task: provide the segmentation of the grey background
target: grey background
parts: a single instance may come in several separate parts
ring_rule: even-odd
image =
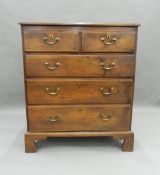
[[[24,106],[24,97],[23,74],[22,58],[21,39],[20,26],[16,23],[30,21],[67,22],[91,22],[95,23],[108,22],[117,22],[128,23],[137,22],[142,25],[139,30],[136,77],[135,96],[135,105],[153,105],[157,106],[160,105],[160,83],[159,79],[160,69],[159,46],[160,34],[159,36],[160,24],[160,1],[156,0],[107,0],[65,0],[12,0],[1,0],[0,3],[0,72],[0,107],[3,108],[7,107]]]
[[[160,83],[159,79],[160,69],[159,49],[160,31],[160,0],[0,0],[0,173],[4,175],[9,175],[13,174],[20,175],[36,174],[43,175],[48,175],[52,174],[61,175],[67,174],[86,175],[97,175],[106,174],[115,175],[119,174],[128,175],[142,174],[149,175],[160,175],[160,142],[159,137],[160,129],[159,125],[160,121]],[[135,97],[135,105],[133,112],[132,128],[135,134],[135,148],[133,153],[123,153],[115,142],[108,138],[76,139],[52,139],[38,144],[38,152],[35,154],[24,154],[24,135],[26,128],[24,97],[23,72],[20,26],[17,23],[22,21],[78,22],[91,22],[95,23],[108,22],[137,22],[142,25],[139,30],[136,79]]]

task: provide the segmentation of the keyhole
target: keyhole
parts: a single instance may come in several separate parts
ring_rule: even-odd
[[[110,39],[110,35],[107,35],[107,39]]]
[[[53,39],[53,35],[50,35],[50,38]]]

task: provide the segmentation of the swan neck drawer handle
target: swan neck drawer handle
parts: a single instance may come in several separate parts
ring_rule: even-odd
[[[113,92],[114,88],[113,87],[111,88],[106,89],[102,87],[101,89],[100,87],[100,90],[103,95],[111,95]]]
[[[49,95],[54,95],[52,96],[59,94],[57,93],[61,90],[60,89],[59,87],[54,88],[50,88],[46,87],[45,90]]]
[[[100,116],[103,121],[107,121],[111,119],[112,117],[112,115],[108,114],[106,115],[102,115]]]
[[[112,70],[112,69],[115,65],[115,63],[114,62],[108,66],[106,65],[105,65],[102,61],[100,65],[103,67],[104,70]]]
[[[46,44],[53,45],[55,45],[60,39],[57,37],[52,36],[54,35],[49,35],[49,37],[43,37],[43,41],[44,40]]]
[[[46,67],[46,68],[50,70],[54,70],[57,69],[60,64],[59,63],[58,61],[55,65],[52,66],[48,64],[50,63],[46,62],[44,63]]]
[[[101,41],[106,45],[111,45],[115,43],[116,43],[117,39],[116,37],[113,37],[107,34],[107,36],[105,37],[100,38]]]
[[[46,115],[46,120],[50,122],[57,122],[59,120],[59,116],[57,116],[57,115],[53,117],[49,115],[47,117]]]

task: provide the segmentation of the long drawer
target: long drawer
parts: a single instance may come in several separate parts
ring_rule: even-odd
[[[88,104],[92,104],[119,103],[130,103],[131,101],[133,80],[131,79],[115,79],[117,78],[112,79],[108,78],[109,79],[103,78],[93,78],[95,79],[87,78],[83,79],[79,78],[67,78],[69,79],[61,78],[54,78],[46,79],[40,78],[38,79],[27,79],[26,83],[27,89],[27,98],[28,104],[83,104],[81,103]]]
[[[29,77],[133,77],[134,75],[134,68],[135,60],[134,55],[120,55],[115,54],[99,55],[63,55],[43,54],[26,54],[25,58],[26,64],[26,76]]]
[[[66,106],[60,105],[62,106],[28,106],[28,110],[29,128],[30,131],[124,131],[129,129],[130,125],[130,105],[74,105]]]

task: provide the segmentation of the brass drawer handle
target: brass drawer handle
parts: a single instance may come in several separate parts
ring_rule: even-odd
[[[112,117],[112,115],[108,114],[106,115],[102,115],[100,116],[102,120],[107,121],[111,119]]]
[[[105,70],[111,70],[115,65],[115,63],[114,62],[108,66],[106,65],[105,65],[102,61],[100,65],[103,66],[104,71]]]
[[[60,88],[59,87],[53,88],[47,88],[49,87],[45,88],[45,91],[50,95],[57,95],[60,90]]]
[[[100,38],[101,41],[106,45],[110,45],[114,44],[117,40],[117,38],[115,37],[111,37],[111,36],[107,34],[107,36],[105,37]]]
[[[54,35],[49,35],[49,39],[48,37],[43,37],[43,39],[45,42],[46,43],[50,45],[55,45],[60,39],[57,37],[52,36]]]
[[[46,62],[44,63],[47,68],[47,69],[51,70],[55,70],[59,65],[59,63],[58,61],[55,65],[51,66],[50,66],[48,62]]]
[[[105,95],[111,95],[113,92],[114,88],[113,87],[111,88],[106,89],[102,87],[103,88],[100,88],[101,93]]]
[[[46,120],[50,122],[55,122],[59,120],[59,116],[55,116],[53,117],[49,115],[47,117],[46,115]]]

